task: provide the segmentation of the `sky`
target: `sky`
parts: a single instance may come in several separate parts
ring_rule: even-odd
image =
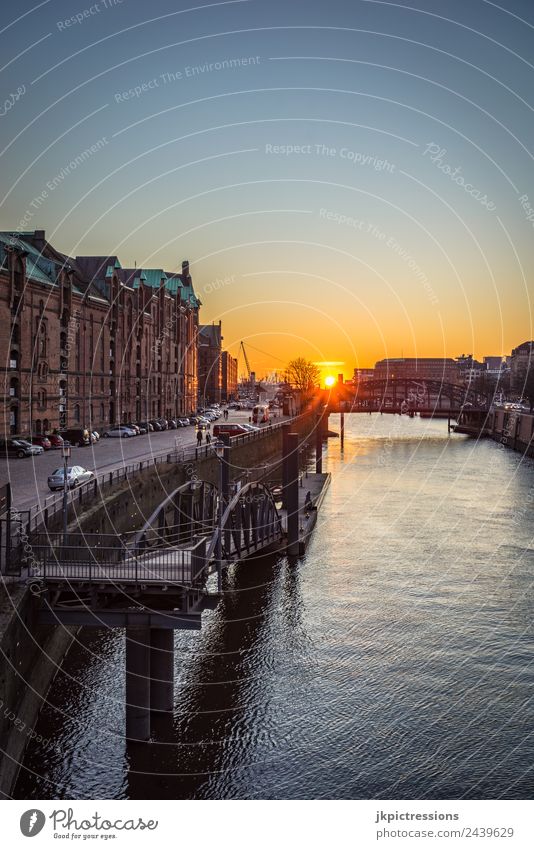
[[[201,322],[222,321],[225,347],[237,356],[240,339],[249,345],[250,364],[261,376],[300,355],[325,364],[323,372],[350,374],[384,357],[415,356],[501,355],[533,336],[531,305],[534,231],[534,64],[534,3],[523,0],[504,2],[440,0],[329,0],[231,0],[213,3],[113,0],[27,3],[23,0],[3,15],[0,111],[0,227],[4,230],[45,230],[49,241],[66,254],[118,255],[122,264],[180,270],[182,259],[189,259],[195,287],[202,301]]]

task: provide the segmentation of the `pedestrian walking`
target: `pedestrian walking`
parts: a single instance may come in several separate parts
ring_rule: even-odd
[[[209,431],[208,431],[206,435],[206,444],[209,445],[210,445],[211,441],[211,435]]]
[[[200,447],[202,443],[202,433],[201,429],[198,429],[197,432],[197,446]]]

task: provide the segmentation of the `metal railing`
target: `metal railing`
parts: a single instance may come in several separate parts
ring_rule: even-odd
[[[124,466],[109,472],[98,475],[92,480],[68,492],[68,507],[81,505],[90,498],[92,500],[102,495],[114,487],[128,480],[134,475],[142,471],[161,464],[184,464],[195,462],[215,456],[215,447],[213,443],[204,446],[176,449]],[[63,492],[44,497],[43,502],[29,509],[28,534],[35,532],[42,526],[46,527],[51,520],[63,511]],[[306,417],[306,412],[292,418],[283,420],[274,424],[267,424],[258,430],[230,438],[230,446],[238,446],[257,441],[289,424],[296,424]]]
[[[192,585],[204,580],[206,575],[206,539],[198,539],[185,547],[164,546],[146,550],[129,547],[125,538],[104,534],[69,534],[65,546],[63,542],[63,535],[58,533],[32,535],[31,544],[31,563],[27,563],[31,580],[102,583],[118,586],[124,584],[141,586],[155,583],[162,584]]]

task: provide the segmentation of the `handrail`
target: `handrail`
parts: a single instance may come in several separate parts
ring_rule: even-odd
[[[270,490],[266,485],[260,482],[251,482],[244,485],[233,497],[230,501],[222,517],[222,527],[223,533],[226,529],[226,523],[232,512],[246,493],[250,490],[255,489],[259,489],[264,492],[272,503],[277,521],[281,531],[281,518]],[[206,553],[206,562],[209,562],[215,550],[219,533],[218,525],[215,529]]]

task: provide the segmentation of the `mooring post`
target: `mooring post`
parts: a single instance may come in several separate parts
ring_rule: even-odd
[[[316,451],[316,473],[321,475],[322,471],[322,444],[323,440],[322,427],[322,412],[317,414],[315,427],[316,443],[315,449]]]
[[[287,508],[288,554],[292,556],[298,555],[299,551],[299,451],[298,449],[299,437],[298,433],[288,433],[288,473],[287,496]]]
[[[174,655],[174,631],[169,628],[150,628],[150,709],[152,713],[171,712],[173,708]]]
[[[129,741],[147,741],[150,737],[150,662],[151,646],[150,629],[146,627],[128,627],[126,631],[126,736]]]
[[[343,400],[340,404],[340,431],[341,447],[341,451],[345,450],[344,449],[345,421],[345,403]]]
[[[223,455],[221,460],[222,464],[222,496],[224,509],[226,509],[230,501],[230,436],[222,433],[221,438],[224,443]],[[229,528],[224,531],[224,546],[227,553],[231,548],[231,529]]]
[[[287,489],[289,477],[288,472],[288,458],[289,452],[288,443],[288,439],[291,429],[291,425],[284,423],[282,426],[282,507],[287,510]]]

